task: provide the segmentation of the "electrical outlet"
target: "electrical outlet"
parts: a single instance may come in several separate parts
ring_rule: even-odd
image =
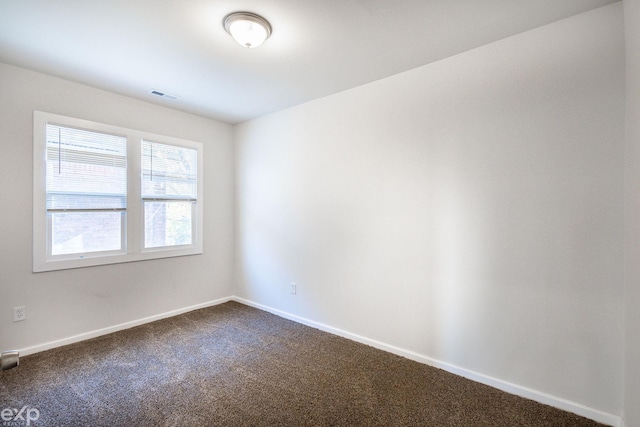
[[[24,306],[19,306],[21,307],[17,307],[13,308],[13,321],[15,322],[22,321],[26,319],[26,307]]]
[[[296,283],[293,283],[292,281],[291,286],[291,294],[296,294],[297,288],[297,287]]]

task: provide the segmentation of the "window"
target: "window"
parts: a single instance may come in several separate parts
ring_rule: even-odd
[[[45,271],[202,253],[202,172],[202,144],[190,141],[36,111],[34,115],[34,212],[33,272]]]
[[[63,259],[81,254],[120,253],[124,248],[126,206],[127,166],[126,137],[71,128],[47,123],[46,128],[46,206],[48,237],[49,242],[47,250],[50,259]]]
[[[144,247],[148,248],[187,245],[192,244],[194,208],[197,197],[197,151],[194,149],[146,141],[142,141],[142,198],[144,205],[144,217],[145,229]]]

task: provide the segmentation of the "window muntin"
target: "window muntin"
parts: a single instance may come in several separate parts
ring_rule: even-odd
[[[34,111],[33,225],[33,271],[37,272],[196,254],[202,253],[203,185],[203,145],[197,142],[38,111]],[[144,145],[151,140],[156,154],[153,158],[154,165],[144,173]],[[159,156],[163,149],[170,154],[166,163]],[[145,178],[155,182],[144,185]]]

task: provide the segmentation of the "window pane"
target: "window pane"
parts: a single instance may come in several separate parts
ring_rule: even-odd
[[[51,223],[52,255],[57,255],[122,250],[122,224],[124,213],[120,212],[66,212],[64,213],[51,213]]]
[[[142,196],[152,198],[180,198],[195,199],[197,195],[197,150],[189,148],[144,141],[142,145]]]
[[[184,245],[192,244],[192,202],[184,201],[174,201],[152,202],[144,202],[145,228],[145,248]]]

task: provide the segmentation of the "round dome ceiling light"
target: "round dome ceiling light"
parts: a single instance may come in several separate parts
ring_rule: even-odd
[[[271,34],[271,26],[267,20],[260,16],[249,12],[234,12],[225,17],[223,23],[225,29],[233,38],[240,45],[247,48],[254,48],[260,46]]]

